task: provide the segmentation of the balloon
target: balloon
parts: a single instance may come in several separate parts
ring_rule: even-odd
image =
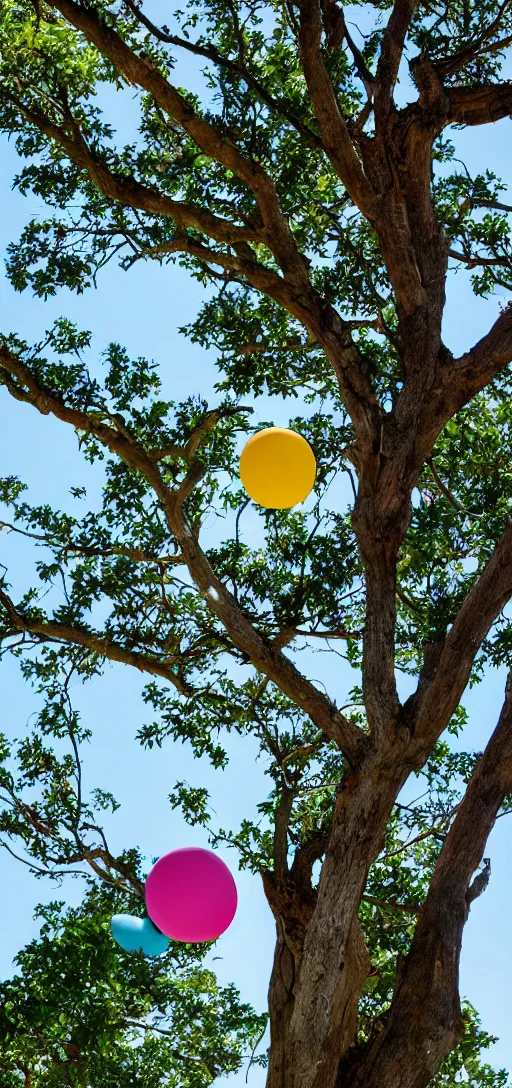
[[[224,862],[210,851],[200,848],[191,847],[174,850],[162,856],[148,875],[145,887],[147,912],[157,927],[174,940],[189,943],[209,941],[217,938],[227,929],[234,917],[237,906],[237,891],[233,877]]]
[[[257,432],[247,441],[240,458],[240,475],[245,490],[254,501],[263,507],[277,509],[287,509],[306,499],[314,485],[316,473],[316,460],[309,443],[296,432],[286,428],[270,427]]]
[[[111,932],[117,943],[126,951],[140,950],[149,957],[157,956],[166,951],[169,946],[169,940],[164,934],[159,932],[148,918],[143,918],[127,915],[115,915],[111,921]]]

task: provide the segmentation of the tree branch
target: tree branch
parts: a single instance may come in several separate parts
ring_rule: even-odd
[[[496,16],[484,31],[475,39],[450,56],[432,64],[442,79],[457,72],[476,56],[486,52],[495,51],[499,48],[504,48],[509,45],[512,39],[507,37],[500,42],[486,45],[493,36],[499,30],[503,17],[511,4],[511,0],[503,0]]]
[[[453,493],[450,489],[443,481],[439,475],[435,466],[433,459],[429,458],[426,463],[430,470],[437,486],[439,490],[445,497],[452,506],[455,509],[471,519],[478,519],[483,515],[478,515],[467,509],[464,505]]]
[[[125,4],[145,28],[161,42],[179,47],[197,56],[202,56],[220,67],[232,72],[240,77],[272,111],[288,121],[305,139],[312,150],[322,149],[322,143],[316,133],[281,100],[275,98],[255,76],[250,72],[246,66],[222,54],[212,45],[205,46],[175,35],[166,33],[158,27],[144,14],[139,6],[132,0],[124,0]]]
[[[161,109],[185,130],[194,143],[206,154],[234,173],[253,193],[257,201],[265,226],[265,242],[276,257],[283,271],[296,285],[309,286],[307,264],[297,247],[287,219],[281,211],[274,183],[260,164],[245,157],[230,137],[219,132],[212,123],[200,117],[186,99],[147,58],[134,53],[117,32],[110,26],[91,8],[85,8],[71,0],[55,0],[55,6],[66,19],[106,56],[125,79],[150,93]]]
[[[235,600],[216,576],[207,558],[185,522],[181,509],[175,504],[167,503],[167,512],[169,525],[182,549],[190,573],[196,585],[224,626],[236,646],[248,655],[255,668],[266,676],[308,714],[312,721],[339,745],[351,764],[359,765],[364,757],[366,738],[362,731],[339,712],[331,701],[300,673],[286,655],[273,644],[260,635],[247,619]]]
[[[12,634],[19,632],[28,632],[37,636],[42,641],[55,641],[83,646],[93,653],[108,660],[131,666],[142,672],[163,678],[171,682],[181,694],[189,694],[193,690],[181,680],[174,670],[179,658],[158,659],[142,653],[130,650],[113,640],[109,635],[89,631],[50,620],[41,620],[19,611],[5,591],[0,588],[0,600],[8,614],[12,629]],[[4,637],[11,635],[9,630]]]
[[[418,915],[422,909],[420,904],[412,904],[402,903],[394,899],[383,900],[377,897],[365,894],[363,894],[362,901],[378,907],[379,909],[386,910],[393,912],[405,913],[409,915]]]
[[[352,1088],[363,1088],[370,1080],[384,1088],[396,1088],[396,1068],[407,1068],[416,1072],[408,1082],[410,1088],[430,1082],[462,1033],[463,1027],[458,990],[458,970],[463,931],[472,901],[484,890],[489,876],[488,861],[480,876],[470,883],[473,874],[480,864],[487,840],[505,798],[512,788],[512,674],[508,674],[505,699],[497,726],[477,765],[440,853],[425,902],[421,910],[410,952],[399,971],[392,1005],[383,1030],[370,1045],[366,1056],[358,1064],[356,1075],[345,1082]]]
[[[321,45],[323,26],[319,0],[302,0],[299,41],[302,66],[321,135],[325,151],[353,201],[370,221],[375,219],[377,208],[376,196],[357,155],[346,123],[341,113],[332,82],[322,54]]]
[[[495,323],[486,335],[471,349],[448,366],[443,375],[442,390],[439,400],[439,411],[442,415],[444,423],[479,392],[502,370],[512,361],[512,303],[509,303],[501,312]]]
[[[269,295],[302,323],[322,346],[339,381],[341,393],[362,442],[371,444],[380,414],[376,396],[357,349],[350,336],[350,328],[331,305],[312,288],[307,271],[307,263],[298,249],[286,217],[282,214],[273,182],[260,165],[245,158],[233,142],[220,135],[212,124],[200,118],[179,92],[144,58],[133,53],[116,32],[101,21],[97,13],[82,8],[72,0],[58,0],[56,6],[66,18],[103,52],[126,78],[152,93],[159,105],[179,123],[204,152],[234,171],[253,190],[264,221],[263,230],[236,226],[202,211],[196,215],[196,210],[171,201],[163,207],[164,197],[132,182],[115,178],[92,154],[74,125],[72,137],[37,112],[18,103],[31,121],[51,138],[57,140],[71,158],[87,170],[95,184],[108,196],[134,207],[144,200],[146,210],[176,218],[235,248],[235,253],[214,250],[183,234],[158,249],[159,253],[185,252],[205,262],[213,262],[226,270],[245,277],[254,288]],[[264,242],[277,259],[284,276],[259,262],[247,242],[247,238]],[[364,177],[347,132],[346,136],[360,177]]]
[[[194,430],[188,442],[182,447],[173,444],[163,447],[154,449],[149,452],[151,459],[158,461],[168,457],[175,458],[180,457],[189,464],[193,461],[199,450],[220,420],[244,413],[252,414],[253,408],[240,405],[221,407],[206,412],[202,420]]]
[[[3,520],[0,523],[0,530],[6,530],[36,541],[45,546],[75,555],[82,555],[88,557],[95,557],[106,558],[114,556],[122,556],[130,559],[135,563],[144,563],[160,565],[184,565],[183,557],[178,554],[158,556],[150,554],[139,548],[133,548],[120,544],[114,544],[103,548],[94,546],[65,543],[59,539],[28,531]]]
[[[450,106],[447,123],[456,123],[468,126],[472,126],[492,123],[503,118],[512,116],[512,82],[497,84],[492,84],[470,87],[460,86],[446,88],[446,93],[449,97]]]
[[[496,210],[512,213],[512,205],[506,204],[502,202],[494,200],[487,200],[473,196],[468,198],[471,205],[478,207],[485,207]]]
[[[329,631],[313,630],[306,630],[295,628],[294,634],[309,638],[319,638],[328,640],[335,639],[340,639],[345,640],[358,639],[362,637],[362,631],[352,631],[342,628]]]
[[[275,351],[301,351],[307,353],[320,349],[322,346],[320,342],[312,339],[304,340],[295,340],[282,341],[278,343],[263,338],[236,348],[236,353],[243,356]],[[345,327],[351,330],[367,329],[371,328],[383,332],[381,317],[376,318],[342,319]]]
[[[393,94],[403,53],[406,37],[413,17],[420,0],[396,0],[385,31],[378,63],[375,84],[375,113],[377,126],[383,122],[391,110],[393,103]]]
[[[274,823],[273,848],[274,871],[277,879],[281,881],[286,878],[288,871],[288,828],[293,805],[294,795],[293,789],[283,784],[279,801],[276,810]]]
[[[237,242],[264,241],[264,232],[253,227],[242,227],[221,218],[201,207],[174,200],[166,195],[141,184],[134,177],[115,176],[91,150],[79,130],[75,128],[72,136],[35,108],[26,106],[21,99],[9,93],[9,98],[27,120],[64,149],[72,161],[85,170],[99,190],[108,198],[131,208],[172,219],[179,229],[191,228],[203,232],[216,241],[232,244]]]
[[[454,713],[467,684],[477,653],[491,626],[512,596],[512,522],[510,520],[487,565],[469,593],[438,653],[437,664],[427,682],[420,685],[416,693],[406,703],[403,708],[404,720],[413,730],[412,751],[424,759]]]
[[[86,412],[67,407],[58,396],[40,385],[31,370],[5,346],[0,346],[0,376],[2,366],[7,373],[3,381],[12,396],[32,405],[43,414],[52,414],[80,431],[93,434],[111,451],[144,476],[161,502],[169,528],[178,543],[191,576],[203,597],[226,629],[235,647],[247,655],[256,669],[266,676],[308,714],[315,725],[337,743],[352,765],[360,766],[366,752],[367,740],[362,730],[343,715],[327,697],[295,667],[280,649],[257,631],[217,576],[184,517],[182,503],[185,493],[169,489],[162,479],[157,463],[129,437],[101,423]],[[9,375],[14,375],[26,388],[14,383]]]
[[[357,73],[367,92],[368,96],[367,107],[371,107],[373,97],[374,81],[374,76],[368,68],[363,55],[353,39],[348,29],[343,9],[339,8],[341,25],[345,40],[349,48],[352,55]]]
[[[482,256],[472,256],[450,249],[448,252],[448,256],[466,264],[471,268],[476,267],[497,266],[503,266],[507,267],[510,263],[505,256],[502,258],[497,257],[493,258]]]
[[[235,245],[235,254],[211,249],[189,237],[182,236],[158,248],[160,252],[180,252],[187,253],[206,263],[213,263],[244,277],[252,287],[272,298],[309,330],[313,338],[322,348],[337,377],[341,395],[353,422],[363,448],[371,446],[380,430],[381,412],[376,394],[357,348],[350,335],[352,328],[369,327],[372,322],[346,321],[310,286],[298,292],[291,282],[266,266],[257,262],[249,245]]]
[[[306,324],[314,319],[306,304],[304,298],[298,298],[291,285],[281,276],[270,268],[258,262],[249,246],[240,247],[235,245],[235,252],[212,249],[186,234],[181,234],[170,241],[148,249],[142,255],[155,257],[176,253],[186,253],[207,264],[213,264],[245,278],[251,286],[275,299],[286,309]]]

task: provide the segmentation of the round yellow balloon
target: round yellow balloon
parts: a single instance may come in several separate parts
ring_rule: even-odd
[[[277,509],[288,509],[306,499],[314,485],[316,473],[316,462],[314,454],[308,442],[299,434],[289,429],[276,427],[260,430],[250,438],[243,449],[240,459],[240,474],[243,485],[250,498],[263,507]]]

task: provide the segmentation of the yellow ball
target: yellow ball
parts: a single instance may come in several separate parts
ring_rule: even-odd
[[[316,460],[309,443],[299,434],[289,429],[276,427],[271,427],[257,432],[247,441],[240,458],[240,474],[243,485],[251,499],[263,507],[277,509],[285,509],[290,508],[306,499],[314,485],[316,473]]]

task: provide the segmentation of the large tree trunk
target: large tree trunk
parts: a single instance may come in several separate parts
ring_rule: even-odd
[[[270,1043],[267,1088],[291,1088],[293,1068],[290,1051],[290,1027],[294,1006],[294,994],[296,978],[296,968],[294,954],[287,944],[282,923],[278,922],[276,945],[272,972],[269,989]]]
[[[379,1020],[366,1044],[357,1043],[358,1005],[370,964],[357,918],[365,877],[353,859],[366,857],[367,872],[378,851],[389,806],[400,787],[399,759],[375,766],[362,787],[359,775],[349,777],[338,800],[336,824],[330,839],[320,881],[317,904],[307,928],[300,968],[297,976],[292,954],[279,936],[271,988],[272,1045],[268,1088],[426,1088],[463,1032],[458,985],[459,964],[463,932],[471,904],[486,887],[489,869],[470,882],[482,859],[486,841],[512,783],[512,680],[510,676],[499,722],[479,762],[439,854],[431,884],[419,916],[409,954],[397,964],[395,987],[390,1009]],[[357,797],[366,797],[366,808],[359,808],[356,819],[349,800],[355,788]],[[360,872],[355,888],[353,873]]]

